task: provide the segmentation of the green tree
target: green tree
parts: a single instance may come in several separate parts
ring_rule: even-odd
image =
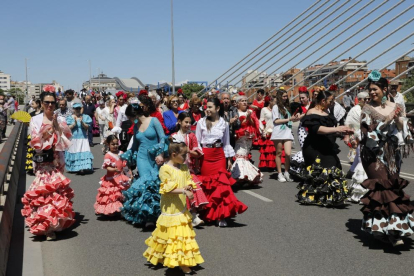
[[[403,92],[413,87],[414,87],[414,76],[411,77],[406,79],[405,79],[401,88],[401,92]],[[414,103],[414,90],[411,91],[404,95],[407,103]]]
[[[190,98],[191,94],[191,93],[195,92],[197,93],[206,87],[203,87],[205,86],[195,83],[187,83],[182,86],[183,94],[188,98]]]
[[[7,91],[12,95],[14,95],[17,100],[18,100],[19,104],[23,104],[24,102],[25,93],[19,88],[11,88],[11,89]]]
[[[0,89],[0,95],[4,95],[4,90]]]

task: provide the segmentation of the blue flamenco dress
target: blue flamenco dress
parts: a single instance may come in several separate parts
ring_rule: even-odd
[[[91,152],[88,140],[87,131],[86,129],[82,127],[80,122],[76,122],[75,126],[72,130],[72,143],[68,150],[65,153],[65,167],[68,172],[77,172],[83,170],[93,170],[93,160],[94,158]],[[92,120],[90,116],[83,114],[82,117],[82,121],[89,126],[92,124]],[[69,126],[75,123],[74,117],[70,116],[66,118],[67,125]]]
[[[126,160],[129,166],[136,165],[139,177],[133,180],[131,187],[126,191],[123,192],[125,199],[121,213],[126,220],[134,224],[143,224],[149,222],[155,222],[161,213],[160,208],[160,196],[159,192],[160,188],[159,168],[155,161],[155,157],[163,153],[165,145],[165,135],[162,126],[156,118],[152,118],[147,128],[143,133],[139,131],[137,125],[134,126],[133,144],[131,149],[121,155],[121,159]]]

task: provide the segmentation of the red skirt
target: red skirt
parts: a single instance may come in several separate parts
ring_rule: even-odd
[[[276,164],[275,159],[276,155],[276,151],[274,146],[274,142],[270,140],[270,136],[269,135],[266,139],[262,137],[259,141],[260,151],[259,149],[260,155],[260,161],[258,167],[261,168],[268,168],[272,169],[276,168]]]
[[[208,204],[208,202],[207,198],[204,193],[201,187],[202,182],[199,179],[195,174],[191,174],[193,180],[197,187],[196,189],[193,189],[193,199],[191,200],[190,201],[188,197],[186,197],[187,203],[187,207],[189,211],[192,208],[197,208],[195,209],[202,208],[207,204]]]
[[[201,186],[206,196],[209,203],[204,208],[204,219],[208,221],[222,220],[226,218],[233,217],[247,210],[248,207],[237,199],[233,192],[231,187],[235,182],[235,181],[226,169],[226,159],[222,148],[203,148],[204,155],[203,156],[201,166],[201,175],[197,177],[201,180],[202,184]]]

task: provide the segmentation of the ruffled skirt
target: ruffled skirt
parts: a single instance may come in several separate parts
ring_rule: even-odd
[[[102,177],[100,182],[101,186],[98,190],[98,193],[96,197],[96,201],[94,205],[95,213],[98,215],[112,215],[118,212],[120,212],[123,205],[124,197],[121,192],[129,188],[129,178],[123,174],[119,174],[114,177],[112,176],[109,177],[107,176]]]
[[[93,122],[92,133],[94,137],[99,137],[100,135],[100,131],[98,121],[96,121],[96,120],[93,116],[92,120],[93,118]]]
[[[266,137],[268,138],[263,138],[263,137],[259,139],[258,144],[260,146],[259,153],[260,151],[260,156],[259,161],[260,159],[259,166],[258,164],[259,169],[266,168],[270,169],[274,169],[276,168],[276,164],[275,160],[276,156],[276,152],[273,141],[270,140],[270,136]]]
[[[154,265],[160,263],[167,267],[172,268],[179,266],[187,266],[192,267],[204,262],[199,250],[199,247],[195,239],[196,235],[191,225],[191,215],[187,210],[183,213],[167,215],[161,214],[156,223],[156,227],[151,236],[145,242],[148,247],[143,255],[148,261]]]
[[[72,139],[72,144],[68,151],[65,152],[65,164],[67,172],[77,172],[83,170],[93,170],[93,161],[94,157],[90,150],[89,143],[87,139]],[[82,144],[80,147],[76,144]],[[77,151],[78,148],[82,150]]]
[[[299,151],[292,157],[290,165],[290,169],[289,173],[296,175],[300,174],[302,170],[303,170],[305,165],[302,151]]]
[[[358,164],[355,169],[352,177],[352,181],[350,187],[350,195],[348,199],[351,202],[355,203],[359,203],[361,198],[369,191],[363,187],[362,186],[363,181],[367,179],[367,176],[364,169],[362,165],[362,163],[358,163]]]
[[[160,181],[158,177],[158,170],[155,169],[149,172],[145,175],[141,176],[134,181],[129,189],[123,192],[125,200],[121,212],[122,216],[128,221],[134,224],[143,224],[147,222],[155,222],[160,214],[160,196],[159,192],[160,186]]]
[[[361,185],[369,191],[361,198],[361,202],[364,206],[360,211],[364,214],[362,222],[362,230],[363,230],[376,236],[391,235],[397,238],[412,235],[414,232],[414,218],[412,215],[413,207],[410,203],[410,197],[402,191],[409,183],[408,181],[398,177],[397,179],[367,179]]]
[[[320,161],[317,157],[315,164],[304,169],[298,176],[302,178],[304,182],[300,185],[300,189],[296,197],[301,204],[309,204],[325,206],[341,206],[347,198],[349,193],[346,180],[342,171],[338,168],[334,167],[328,168],[324,168],[320,166]]]
[[[247,206],[238,200],[234,194],[231,187],[236,182],[226,170],[226,159],[222,148],[203,148],[204,155],[203,157],[201,169],[201,174],[199,178],[202,182],[202,188],[209,202],[204,209],[204,218],[208,221],[222,220],[226,218],[233,217],[247,210]]]
[[[49,165],[45,164],[38,165],[35,178],[29,189],[22,198],[23,208],[21,212],[25,219],[26,224],[29,228],[31,233],[35,235],[46,235],[49,233],[61,231],[71,226],[75,221],[75,214],[73,210],[71,200],[74,196],[73,190],[69,186],[70,180],[64,176],[61,172],[56,169],[49,163]]]

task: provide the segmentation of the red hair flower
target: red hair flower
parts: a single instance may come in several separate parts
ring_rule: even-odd
[[[307,87],[306,86],[303,86],[299,87],[299,92],[307,92]]]
[[[50,85],[47,85],[43,87],[43,91],[46,92],[51,92],[55,93],[56,90],[54,86]]]
[[[181,88],[177,90],[177,94],[183,94],[183,92]]]
[[[266,103],[270,102],[271,99],[270,96],[266,96],[264,99],[264,100]]]
[[[140,90],[139,94],[137,95],[148,95],[148,91],[146,90]]]
[[[337,91],[337,86],[333,84],[333,85],[330,86],[328,91]]]
[[[243,91],[239,91],[238,94],[240,96],[245,96],[245,93]]]
[[[118,91],[116,94],[117,99],[118,98],[123,95],[126,94],[122,91]]]

